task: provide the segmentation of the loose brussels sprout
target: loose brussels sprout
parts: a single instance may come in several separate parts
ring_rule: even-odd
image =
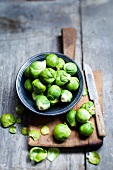
[[[57,140],[62,142],[65,141],[70,135],[71,131],[67,124],[58,124],[54,127],[53,134],[56,140],[57,138]]]
[[[76,77],[71,77],[69,81],[66,86],[67,89],[71,91],[76,91],[79,87],[80,83],[78,78]]]
[[[67,73],[63,70],[58,70],[56,73],[56,80],[55,81],[56,85],[61,86],[65,85],[70,79],[71,78],[70,74]]]
[[[61,58],[59,58],[59,62],[57,66],[56,65],[57,70],[59,70],[63,69],[64,65],[65,65],[65,61]]]
[[[95,114],[95,110],[94,103],[92,101],[88,101],[90,102],[87,102],[83,104],[82,104],[81,108],[83,108],[87,110],[91,115],[91,116]]]
[[[21,130],[21,134],[25,136],[28,135],[28,128],[27,127],[23,127]]]
[[[64,65],[64,70],[69,74],[72,76],[77,72],[77,67],[73,62],[69,62]]]
[[[22,123],[22,119],[18,117],[16,120],[16,123],[21,124]]]
[[[32,85],[32,81],[29,79],[27,79],[24,84],[25,89],[30,92],[34,91],[33,90]]]
[[[76,110],[72,109],[66,114],[66,118],[68,122],[71,127],[76,127],[77,124],[76,119]]]
[[[92,134],[94,130],[94,126],[92,122],[88,121],[87,122],[81,125],[79,129],[80,133],[85,136],[90,136]]]
[[[84,96],[88,95],[88,90],[89,89],[85,88],[84,89],[82,96]]]
[[[42,70],[46,68],[46,61],[45,60],[43,61],[34,61],[29,67],[29,72],[32,77],[36,79],[36,77],[37,79]]]
[[[59,61],[58,56],[55,54],[47,54],[49,55],[45,54],[47,55],[44,57],[46,57],[46,61],[47,67],[51,67],[54,68],[58,65]]]
[[[43,126],[40,130],[40,131],[42,135],[46,135],[49,134],[49,127],[47,126]]]
[[[61,101],[64,102],[70,102],[73,96],[71,92],[67,90],[62,90],[61,93]]]
[[[42,111],[48,109],[50,106],[50,102],[47,98],[46,96],[42,95],[38,95],[38,97],[36,99],[36,107],[40,110]]]
[[[10,133],[14,134],[18,131],[16,131],[16,126],[10,126],[9,131]]]
[[[21,114],[23,114],[24,110],[24,106],[22,104],[18,104],[15,109],[16,113],[20,115]]]
[[[50,161],[54,161],[58,156],[60,154],[60,150],[57,148],[49,148],[48,151],[47,155],[47,159]]]
[[[41,94],[42,93],[46,90],[46,86],[38,79],[35,79],[32,83],[33,88],[34,92],[38,93],[36,94]]]
[[[99,164],[100,160],[100,156],[99,155],[96,151],[91,151],[93,152],[89,152],[89,154],[87,156],[89,163],[96,165]]]
[[[49,84],[53,83],[56,77],[56,71],[51,68],[45,68],[40,74],[40,80],[45,83]]]
[[[7,113],[5,114],[3,114],[1,118],[1,122],[2,126],[6,128],[14,124],[15,122],[16,124],[16,120],[13,114]]]
[[[56,85],[52,85],[49,89],[48,87],[47,96],[47,98],[50,100],[54,100],[58,98],[59,98],[59,97],[61,93],[61,88],[60,87]]]
[[[24,75],[28,78],[30,78],[30,74],[29,69],[31,67],[27,67],[24,72]]]
[[[28,134],[29,137],[32,137],[33,140],[36,141],[40,138],[40,133],[35,129],[33,129],[29,131]]]
[[[87,109],[81,108],[77,110],[76,117],[77,121],[81,123],[84,123],[90,119],[90,113],[86,110]]]

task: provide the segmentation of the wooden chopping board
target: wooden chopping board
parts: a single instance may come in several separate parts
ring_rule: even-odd
[[[59,123],[63,123],[66,122],[66,116],[65,114],[58,116],[47,117],[34,114],[31,114],[30,116],[28,129],[30,130],[33,129],[38,129],[36,130],[40,131],[41,127],[45,125],[49,126],[50,132],[48,135],[41,135],[39,139],[40,140],[35,141],[30,137],[28,137],[28,144],[31,146],[53,147],[67,147],[84,148],[98,147],[102,145],[103,141],[103,139],[99,137],[97,133],[95,117],[93,117],[90,119],[93,123],[95,128],[93,134],[89,137],[87,138],[80,135],[77,128],[71,128],[71,134],[69,138],[65,141],[61,143],[60,143],[55,140],[53,136],[53,130],[55,125]],[[63,47],[63,52],[64,54],[70,56],[73,60],[75,56],[76,35],[76,33],[75,29],[71,28],[64,28],[63,30],[62,28]],[[93,71],[94,76],[98,92],[99,98],[99,102],[102,110],[103,112],[102,105],[102,72],[100,71]],[[86,96],[82,96],[81,100],[79,102],[74,108],[76,110],[84,103],[90,100],[87,94]],[[85,76],[84,79],[85,81]]]

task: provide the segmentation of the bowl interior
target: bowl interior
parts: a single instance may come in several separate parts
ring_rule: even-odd
[[[49,109],[44,111],[40,111],[36,108],[35,103],[32,99],[30,95],[24,88],[24,83],[25,79],[24,74],[23,74],[26,68],[33,62],[37,60],[41,61],[45,60],[44,54],[46,54],[47,53],[42,53],[38,55],[36,55],[27,60],[24,64],[20,69],[17,75],[16,82],[16,88],[18,96],[22,103],[30,110],[35,113],[42,115],[59,115],[65,113],[75,106],[78,102],[82,96],[83,88],[83,76],[81,71],[77,64],[76,64],[78,69],[75,75],[79,80],[80,81],[80,85],[78,90],[74,92],[73,93],[73,97],[70,103],[64,103],[60,102],[60,103],[50,107]],[[75,62],[67,56],[66,56],[63,54],[51,52],[47,52],[49,53],[53,53],[57,55],[59,57],[64,59],[66,63],[67,62],[72,62],[77,63]]]

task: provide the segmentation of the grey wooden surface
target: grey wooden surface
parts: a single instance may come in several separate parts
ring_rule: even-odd
[[[15,81],[17,73],[22,64],[30,57],[41,52],[48,51],[53,51],[62,52],[61,29],[64,27],[73,27],[77,29],[76,61],[82,69],[82,63],[83,61],[90,65],[95,70],[103,70],[103,88],[104,118],[107,129],[107,135],[104,139],[103,145],[98,151],[102,161],[96,166],[89,164],[86,158],[87,152],[79,152],[66,150],[65,153],[61,152],[60,156],[54,161],[52,163],[46,160],[36,165],[32,164],[29,159],[29,149],[27,143],[27,137],[21,135],[21,130],[22,126],[27,126],[28,112],[26,109],[23,118],[23,122],[21,125],[17,125],[17,134],[13,135],[9,133],[8,129],[3,129],[0,125],[0,170],[34,170],[38,169],[57,170],[59,169],[64,170],[91,170],[109,170],[113,169],[113,130],[112,126],[113,122],[112,114],[113,106],[113,58],[112,56],[113,50],[112,46],[113,42],[113,36],[112,32],[113,28],[113,1],[111,0],[72,0],[62,0],[33,2],[23,1],[5,1],[1,0],[0,3],[0,102],[0,116],[4,113],[13,113],[16,117],[15,107],[19,102],[15,88]]]

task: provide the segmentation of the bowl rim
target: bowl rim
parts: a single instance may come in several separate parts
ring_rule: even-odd
[[[68,56],[64,54],[56,52],[42,52],[44,53],[40,53],[33,56],[29,58],[24,62],[17,73],[16,80],[16,91],[19,98],[22,103],[26,108],[34,113],[39,114],[37,115],[52,116],[57,116],[63,114],[67,112],[71,109],[78,103],[82,96],[84,87],[84,82],[83,73],[80,68],[76,62],[77,61],[75,61]],[[42,59],[42,57],[39,57],[45,54],[54,54],[62,56],[65,58],[65,57],[77,65],[77,69],[78,68],[81,75],[82,86],[80,90],[79,88],[80,93],[79,94],[76,98],[77,98],[76,103],[74,98],[73,102],[70,102],[70,105],[62,109],[54,111],[55,112],[51,114],[51,112],[50,114],[48,110],[48,113],[46,113],[47,111],[46,109],[46,112],[38,110],[38,109],[36,110],[31,107],[30,106],[26,101],[24,98],[23,94],[20,91],[19,83],[20,81],[20,77],[21,79],[25,70],[32,62],[36,61],[36,57],[38,59]],[[33,60],[35,61],[32,61]]]

